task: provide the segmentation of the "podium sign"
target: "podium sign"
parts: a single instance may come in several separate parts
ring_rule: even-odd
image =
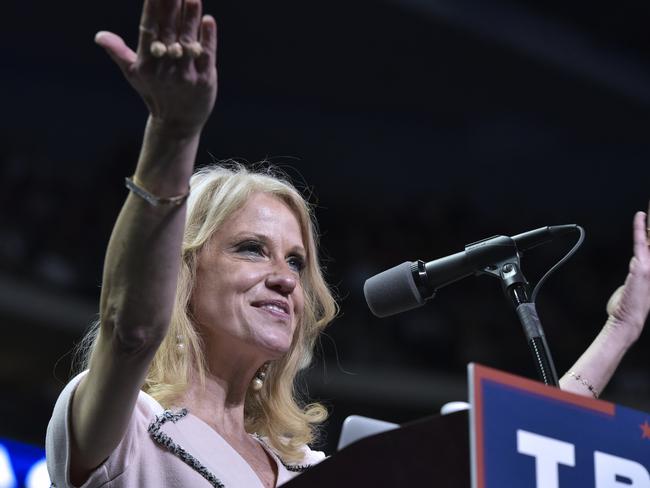
[[[472,488],[502,488],[507,487],[530,488],[616,488],[621,487],[650,488],[650,414],[602,401],[576,395],[533,381],[475,364],[469,364],[471,460]]]

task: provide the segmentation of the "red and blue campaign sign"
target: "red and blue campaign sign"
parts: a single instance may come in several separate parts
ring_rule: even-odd
[[[475,364],[469,364],[470,376],[472,479],[472,488],[503,488],[507,487],[528,488],[650,488],[650,414],[602,401],[576,395],[533,381]]]

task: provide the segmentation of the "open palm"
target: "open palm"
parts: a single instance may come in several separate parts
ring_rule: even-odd
[[[632,343],[638,338],[642,331],[650,309],[650,250],[648,246],[646,215],[642,212],[637,212],[634,219],[633,231],[634,239],[634,254],[630,262],[628,275],[623,285],[616,290],[610,298],[607,305],[607,311],[609,315],[609,325],[623,331]]]
[[[214,105],[217,89],[216,54],[216,24],[214,18],[208,15],[202,16],[200,0],[145,0],[140,24],[138,46],[135,52],[127,46],[121,37],[111,32],[101,31],[96,36],[95,41],[104,48],[121,70],[126,78],[144,100],[154,121],[166,127],[179,128],[189,131],[199,129],[205,124]],[[169,47],[177,43],[182,47],[181,55],[176,58],[169,55],[153,56],[151,46],[154,42]]]

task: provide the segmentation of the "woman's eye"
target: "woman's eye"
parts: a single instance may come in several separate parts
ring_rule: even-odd
[[[292,256],[288,258],[287,262],[292,269],[299,273],[305,268],[305,259],[300,256]]]
[[[248,241],[243,243],[242,243],[237,246],[237,252],[249,254],[263,255],[263,247],[261,243],[253,241]]]

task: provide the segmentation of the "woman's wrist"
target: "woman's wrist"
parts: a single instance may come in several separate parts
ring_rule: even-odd
[[[150,114],[147,120],[146,133],[151,132],[172,142],[182,142],[186,140],[191,140],[195,138],[199,138],[204,127],[204,123],[189,124],[184,121],[177,121],[156,117]]]
[[[596,399],[598,399],[600,395],[600,392],[593,384],[588,378],[586,378],[581,374],[573,370],[566,372],[567,381],[565,383],[565,388],[562,388],[567,391],[571,391],[585,395],[587,395],[587,392]],[[574,383],[568,386],[572,380],[580,384]]]
[[[639,336],[640,328],[628,323],[623,320],[614,317],[610,315],[607,320],[601,332],[607,340],[607,343],[611,345],[611,347],[619,348],[625,352],[635,343]]]
[[[189,180],[193,172],[196,155],[200,139],[200,130],[194,132],[188,129],[185,133],[172,128],[149,116],[146,128],[139,160],[134,175],[137,181],[148,191],[161,197],[171,197],[186,193],[189,186]]]

